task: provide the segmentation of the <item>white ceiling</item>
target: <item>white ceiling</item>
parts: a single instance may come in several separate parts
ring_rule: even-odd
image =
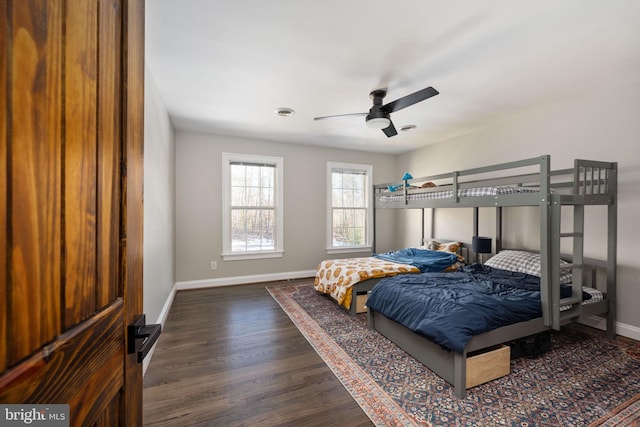
[[[465,134],[533,108],[640,81],[640,0],[321,0],[147,0],[146,5],[146,60],[175,128],[278,141],[392,153],[398,153]],[[396,128],[413,123],[418,129],[388,139],[381,131],[368,128],[363,117],[346,117],[314,122],[316,116],[365,112],[372,106],[368,93],[377,88],[388,88],[386,103],[431,85],[441,93],[391,115]],[[276,107],[292,107],[297,114],[287,118],[273,114]]]

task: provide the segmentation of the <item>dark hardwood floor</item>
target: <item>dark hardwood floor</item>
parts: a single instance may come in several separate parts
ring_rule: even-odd
[[[148,426],[276,426],[372,426],[370,420],[265,289],[265,285],[286,284],[292,282],[270,282],[272,283],[213,288],[178,292],[144,379],[144,424]]]

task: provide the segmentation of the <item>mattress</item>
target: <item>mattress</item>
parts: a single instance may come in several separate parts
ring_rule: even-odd
[[[412,331],[428,338],[446,349],[462,353],[467,343],[473,336],[501,327],[541,317],[542,313],[539,277],[523,273],[497,269],[477,264],[464,267],[463,271],[452,273],[427,273],[397,276],[380,280],[372,290],[367,301],[367,307],[403,325]],[[590,289],[583,292],[583,300],[593,302],[602,299],[602,294]],[[571,285],[561,285],[561,298],[566,298],[572,295]]]
[[[538,193],[540,188],[536,187],[508,186],[497,186],[495,187],[483,187],[462,189],[458,190],[458,197],[472,197],[493,196],[528,193]],[[416,192],[407,193],[407,200],[419,200],[440,199],[453,198],[453,190],[435,191],[428,191]],[[382,201],[401,201],[405,200],[404,193],[400,190],[393,192],[386,192],[378,194],[378,199]]]

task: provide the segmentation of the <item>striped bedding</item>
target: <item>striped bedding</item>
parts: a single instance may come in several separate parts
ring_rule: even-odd
[[[539,187],[507,186],[498,186],[496,187],[483,187],[462,189],[458,190],[458,197],[473,197],[492,196],[527,193],[534,193],[539,192]],[[445,190],[443,191],[435,191],[415,192],[407,194],[407,200],[417,200],[440,199],[453,198],[453,190]],[[404,200],[404,195],[402,191],[383,193],[379,195],[379,199],[385,201],[395,201]]]

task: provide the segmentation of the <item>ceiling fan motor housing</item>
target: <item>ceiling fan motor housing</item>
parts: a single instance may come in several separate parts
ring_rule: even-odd
[[[382,101],[383,99],[386,95],[386,89],[378,89],[376,90],[375,90],[370,93],[370,97],[373,101],[374,106],[375,105],[382,105]]]
[[[370,93],[370,96],[373,101],[373,105],[365,119],[368,126],[372,128],[382,129],[388,127],[390,123],[390,114],[383,111],[382,106],[383,99],[386,94],[386,90],[382,89],[378,89],[380,90],[375,90]]]

